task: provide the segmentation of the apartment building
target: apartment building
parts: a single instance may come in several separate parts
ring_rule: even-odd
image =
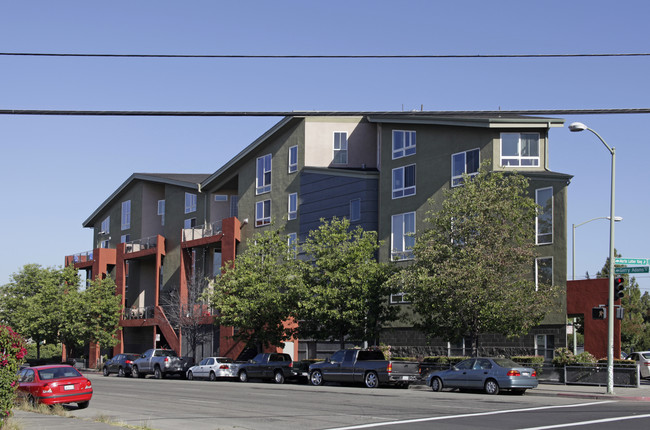
[[[408,265],[414,235],[426,227],[424,220],[431,198],[440,203],[443,190],[462,185],[461,174],[477,172],[481,161],[490,159],[494,170],[516,170],[530,178],[530,194],[546,209],[531,227],[536,229],[540,256],[531,267],[531,277],[561,285],[566,284],[566,213],[569,176],[548,170],[548,129],[564,125],[560,119],[515,116],[427,115],[416,113],[397,115],[285,117],[212,175],[172,175],[134,174],[99,207],[82,225],[95,230],[93,255],[68,256],[66,260],[94,276],[101,274],[113,276],[124,301],[121,340],[115,351],[139,351],[163,343],[185,354],[182,335],[166,321],[161,299],[175,290],[186,298],[189,284],[200,277],[217,275],[221,265],[236,258],[248,238],[261,229],[284,228],[289,242],[300,243],[322,218],[348,217],[353,225],[376,231],[383,243],[378,259]],[[565,345],[566,300],[562,298],[547,319],[529,335],[515,341],[489,335],[480,340],[487,353],[534,353],[550,356],[554,348]],[[464,340],[439,340],[431,343],[406,323],[387,326],[380,340],[405,354],[464,353]],[[237,357],[243,348],[230,340],[234,328],[211,326],[207,308],[205,326],[215,332],[210,342],[204,342],[200,355],[220,354]],[[284,347],[294,358],[314,357],[329,347],[298,339]],[[408,298],[398,294],[386,299],[396,306],[408,307]]]

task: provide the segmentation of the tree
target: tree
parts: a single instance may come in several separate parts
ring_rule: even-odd
[[[15,392],[18,386],[18,372],[26,354],[25,344],[24,340],[21,336],[14,332],[12,328],[7,326],[0,326],[0,428],[5,428],[6,420],[11,416],[15,398]]]
[[[208,308],[208,300],[204,298],[203,293],[209,290],[209,280],[205,279],[196,279],[192,278],[187,285],[187,298],[183,299],[178,288],[172,290],[169,294],[162,297],[161,301],[167,319],[174,328],[180,331],[187,342],[193,358],[196,358],[196,352],[198,345],[206,341],[212,337],[212,333],[208,330],[211,326],[206,316],[209,315]]]
[[[381,327],[387,322],[397,319],[398,308],[389,305],[388,297],[392,291],[390,286],[386,282],[390,275],[390,266],[377,262],[376,253],[380,245],[376,232],[365,231],[360,227],[351,230],[349,220],[333,218],[330,222],[321,218],[321,225],[318,229],[311,231],[302,248],[305,260],[301,263],[302,283],[303,288],[299,304],[298,317],[300,321],[299,330],[302,337],[329,340],[338,340],[343,349],[347,340],[362,340],[371,341],[377,338]]]
[[[295,253],[290,252],[286,236],[275,229],[256,234],[246,242],[246,249],[238,255],[235,262],[230,262],[212,284],[213,292],[209,294],[210,301],[217,314],[216,321],[219,325],[235,327],[234,339],[244,342],[250,347],[254,347],[259,351],[268,346],[281,346],[294,335],[293,325],[288,323],[293,320],[296,299],[295,293],[300,280],[297,276]]]
[[[534,231],[535,217],[540,209],[528,194],[528,180],[520,174],[488,171],[489,164],[484,163],[475,177],[464,176],[464,185],[445,192],[442,203],[431,199],[430,204],[440,208],[429,212],[426,221],[431,226],[417,238],[413,249],[414,263],[393,277],[393,284],[402,285],[412,302],[416,315],[415,325],[429,336],[452,340],[470,337],[472,346],[472,355],[477,356],[479,335],[483,333],[494,333],[512,337],[521,336],[541,322],[559,291],[558,286],[540,285],[537,291],[533,273],[535,253]]]

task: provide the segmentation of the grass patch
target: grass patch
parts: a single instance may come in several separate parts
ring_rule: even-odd
[[[155,429],[146,425],[135,425],[127,424],[123,422],[119,421],[115,421],[110,417],[102,414],[94,417],[92,421],[103,423],[118,427],[130,429],[135,430],[155,430]]]

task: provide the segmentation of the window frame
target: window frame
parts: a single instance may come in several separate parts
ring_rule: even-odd
[[[264,200],[256,202],[255,213],[255,227],[262,227],[271,224],[271,199],[266,199],[268,200]]]
[[[293,232],[287,234],[287,245],[289,252],[294,258],[297,256],[298,248],[298,238],[297,233]]]
[[[405,157],[416,154],[416,131],[412,130],[392,130],[392,158],[393,160]],[[396,149],[395,145],[397,140],[395,136],[400,135],[402,136],[403,147]],[[407,140],[409,142],[407,145]],[[410,137],[407,139],[406,137]]]
[[[535,218],[535,237],[536,245],[544,245],[553,243],[554,235],[554,191],[552,186],[549,187],[539,188],[535,190],[535,202],[542,208],[538,210],[537,216]],[[539,195],[542,192],[550,191],[550,198],[547,198],[546,201],[550,200],[550,211],[544,210],[545,205],[540,204]],[[540,232],[540,216],[550,216],[550,231]],[[548,241],[540,240],[540,237],[545,237],[547,236],[551,237]]]
[[[110,232],[110,216],[109,214],[102,222],[100,228],[100,234],[109,234]]]
[[[161,225],[164,226],[165,224],[165,199],[162,199],[157,201],[157,215],[161,216]]]
[[[290,193],[288,196],[288,206],[287,219],[289,220],[293,220],[297,219],[298,203],[298,193]]]
[[[355,199],[351,199],[349,203],[349,220],[352,222],[360,221],[361,219],[361,198],[357,198]]]
[[[299,146],[296,145],[289,147],[288,154],[288,172],[289,174],[297,172],[298,168],[298,147]]]
[[[553,256],[545,256],[543,257],[537,257],[535,260],[535,291],[539,291],[541,275],[539,270],[545,268],[550,268],[550,286],[552,286],[554,281],[553,270]],[[550,265],[545,265],[543,266],[539,263],[543,260],[550,261]]]
[[[475,148],[469,150],[458,152],[451,155],[451,187],[454,187],[463,185],[463,181],[462,176],[463,173],[467,174],[472,177],[477,175],[480,167],[480,148]],[[467,157],[468,153],[476,152],[476,170],[468,173],[468,168]],[[459,175],[455,175],[455,157],[463,154],[463,172]]]
[[[334,131],[333,134],[333,155],[332,164],[341,165],[348,165],[348,151],[349,147],[348,136],[348,131]],[[344,156],[344,161],[337,160],[337,158],[343,158],[342,156],[338,157],[336,156],[343,154]],[[345,137],[345,140],[337,139],[337,135],[339,137]],[[345,148],[342,147],[345,146]]]
[[[122,202],[121,207],[121,230],[125,230],[130,229],[131,221],[131,200],[127,200]]]
[[[414,258],[413,253],[413,247],[415,243],[416,223],[416,212],[414,211],[392,215],[391,218],[390,257],[392,261],[400,261],[411,260]],[[412,216],[412,231],[406,231],[407,223],[405,219],[406,216]],[[396,221],[400,227],[401,225],[401,231],[397,232],[395,231]],[[398,249],[396,246],[397,238],[401,242]],[[401,217],[401,222],[396,219]],[[406,243],[408,238],[410,243]]]
[[[194,212],[197,210],[197,194],[186,192],[185,193],[185,204],[184,213],[186,214]]]
[[[500,165],[503,167],[526,168],[538,168],[541,164],[541,141],[542,139],[540,133],[504,132],[500,134]],[[537,155],[535,156],[525,155],[527,156],[522,155],[522,135],[535,135],[537,138]],[[518,135],[517,146],[517,155],[504,155],[504,136],[513,136]]]
[[[413,196],[416,195],[416,163],[402,166],[392,169],[392,199],[395,199]],[[413,184],[407,186],[406,181],[407,178],[406,171],[411,168],[413,169]],[[396,173],[401,172],[401,180],[403,184],[402,187],[398,188],[396,186]]]
[[[256,195],[267,193],[271,191],[272,177],[272,154],[266,154],[256,159]]]
[[[403,292],[399,292],[401,293],[391,294],[390,296],[389,303],[392,305],[405,304],[409,304],[413,302],[407,298],[406,299],[407,293]]]
[[[196,225],[196,217],[191,217],[193,218],[188,218],[184,219],[184,223],[183,228],[186,229],[191,229],[195,227]],[[188,223],[189,221],[189,225]]]

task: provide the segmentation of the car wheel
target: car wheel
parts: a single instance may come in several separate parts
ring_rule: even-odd
[[[442,380],[438,377],[434,377],[431,382],[431,387],[434,392],[439,392],[442,390],[443,386]]]
[[[124,367],[119,367],[117,375],[119,376],[117,377],[125,377],[125,372],[123,368]]]
[[[162,379],[163,375],[161,371],[160,367],[156,366],[154,369],[154,378],[157,379]]]
[[[194,379],[193,377],[193,373],[192,371],[188,371],[187,374],[187,378],[188,380],[192,380]]]
[[[139,372],[139,370],[137,366],[133,366],[132,371],[132,376],[136,378],[144,378],[145,375]]]
[[[315,386],[319,386],[323,384],[324,380],[322,374],[320,370],[315,370],[311,372],[310,376],[310,380],[311,384]]]
[[[495,395],[499,393],[499,386],[496,380],[492,379],[488,379],[485,383],[484,388],[486,393],[491,395]]]
[[[246,371],[244,370],[243,370],[239,372],[239,378],[240,382],[248,382],[248,376]]]
[[[36,406],[36,399],[31,395],[30,394],[27,398],[27,402],[30,407],[35,408]]]
[[[90,402],[89,401],[85,401],[83,402],[79,402],[77,403],[78,409],[84,409],[88,407]]]
[[[282,372],[283,371],[276,371],[274,375],[274,379],[275,383],[279,384],[283,384],[285,382],[285,378]]]
[[[102,372],[104,377],[108,377],[110,373],[107,367],[105,366],[104,365]]]
[[[368,388],[377,388],[379,385],[378,377],[376,373],[373,371],[366,373],[364,380],[365,386]]]
[[[216,376],[214,372],[212,370],[209,375],[209,380],[212,381],[216,381]]]

